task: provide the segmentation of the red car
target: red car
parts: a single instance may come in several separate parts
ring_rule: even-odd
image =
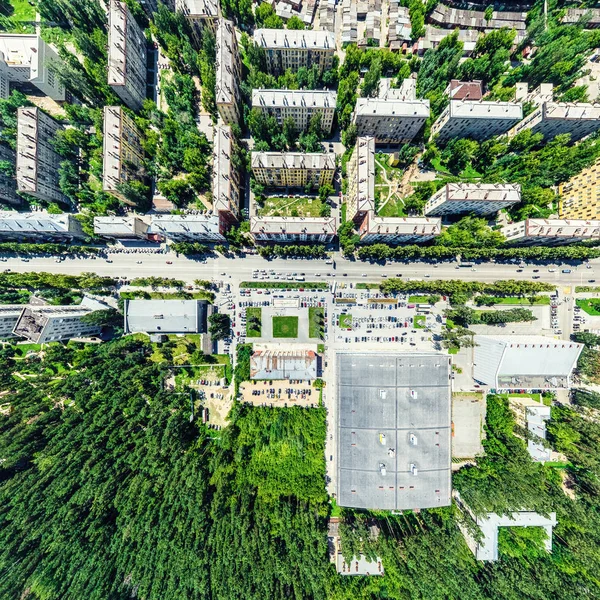
[[[172,261],[166,261],[166,264],[173,264]]]

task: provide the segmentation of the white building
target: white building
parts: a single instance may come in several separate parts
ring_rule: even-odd
[[[152,216],[152,220],[147,232],[150,235],[155,236],[175,242],[213,242],[220,243],[226,241],[220,226],[220,220],[218,215],[183,215],[157,214]]]
[[[523,118],[523,109],[521,103],[477,100],[469,100],[451,99],[449,104],[436,121],[431,128],[431,138],[437,136],[438,141],[443,142],[456,138],[470,138],[476,140],[484,140],[494,136],[504,134]]]
[[[552,83],[542,84],[529,95],[527,83],[518,83],[517,88],[517,99],[524,99],[537,105],[536,109],[508,132],[509,138],[527,129],[534,133],[541,133],[547,141],[560,134],[570,133],[572,141],[577,141],[600,129],[600,104],[555,102],[553,100],[553,87]]]
[[[518,203],[521,201],[521,189],[519,184],[484,184],[450,183],[439,190],[427,201],[424,211],[426,216],[440,216],[471,213],[480,216],[488,215]]]
[[[233,22],[220,18],[218,22],[216,33],[216,81],[215,90],[217,111],[226,125],[231,125],[239,122],[240,115],[239,102],[239,83],[242,81],[240,55]]]
[[[511,407],[515,411],[517,419],[517,424],[527,429],[528,432],[527,445],[528,452],[534,462],[546,462],[551,460],[551,449],[544,444],[543,440],[546,440],[546,422],[551,419],[551,407],[537,401],[529,397],[523,397],[519,396],[509,398]]]
[[[111,239],[145,239],[148,226],[140,217],[133,215],[131,216],[114,216],[94,217],[94,232],[96,235]]]
[[[499,391],[567,389],[571,387],[571,376],[583,348],[582,344],[543,336],[507,335],[477,335],[474,340],[476,344],[475,350],[474,379]]]
[[[336,106],[337,96],[336,92],[324,90],[300,91],[302,90],[273,89],[261,90],[255,89],[252,93],[252,109],[256,108],[263,112],[276,118],[279,125],[283,125],[286,118],[290,117],[294,119],[296,130],[301,131],[306,130],[312,116],[316,114],[321,114],[321,128],[328,135],[331,131]]]
[[[256,241],[273,242],[303,242],[328,243],[332,241],[336,234],[336,225],[334,217],[251,217],[250,222],[250,232]]]
[[[550,245],[567,244],[589,240],[600,240],[600,221],[596,220],[570,219],[526,219],[526,220],[504,226],[501,230],[506,239],[507,243],[518,245],[533,245],[537,244]]]
[[[50,214],[42,211],[32,212],[0,211],[0,239],[20,241],[24,240],[39,241],[67,241],[86,237],[79,222],[74,215],[66,213],[56,214]]]
[[[141,109],[146,93],[147,42],[143,32],[136,22],[126,3],[115,0],[110,0],[109,11],[108,42],[108,84],[128,107],[136,111]]]
[[[23,305],[0,305],[0,340],[8,339],[14,336],[13,330],[23,310]]]
[[[391,244],[402,243],[423,243],[431,240],[441,234],[441,219],[425,217],[382,217],[375,215],[374,211],[369,211],[359,227],[359,234],[361,238],[361,242],[368,243],[382,242]]]
[[[17,190],[49,202],[68,203],[66,196],[62,193],[59,183],[59,168],[63,158],[55,151],[52,141],[63,126],[37,107],[20,107],[17,114],[17,151],[16,166]]]
[[[413,79],[404,80],[402,88],[394,89],[380,83],[379,98],[358,98],[353,115],[353,122],[356,124],[359,136],[371,136],[375,138],[376,143],[404,143],[412,141],[420,131],[430,115],[430,103],[428,99],[416,99],[416,84]]]
[[[349,220],[354,220],[357,224],[361,222],[369,211],[375,211],[375,139],[371,137],[358,137],[355,148],[347,164],[347,174],[348,184],[346,196],[347,212],[345,217]]]
[[[142,134],[133,120],[121,106],[104,106],[103,110],[104,122],[103,151],[103,172],[102,189],[129,205],[133,204],[121,191],[120,186],[131,181],[143,181],[141,174],[144,158],[144,152],[142,146]]]
[[[316,188],[327,183],[332,184],[336,167],[335,156],[330,153],[271,152],[253,152],[251,158],[251,164],[253,175],[257,182],[268,187],[304,187],[309,184]]]
[[[15,34],[1,33],[0,38],[0,54],[4,56],[0,61],[0,97],[8,97],[7,81],[18,83],[28,83],[33,85],[47,96],[57,101],[65,101],[65,90],[63,86],[55,75],[53,66],[60,62],[57,52],[38,35],[32,34]]]
[[[88,337],[97,335],[102,331],[99,326],[87,323],[81,318],[95,311],[108,309],[107,305],[85,296],[80,305],[55,306],[42,303],[26,305],[23,309],[13,329],[14,335],[25,338],[36,344],[40,344],[53,341],[59,341],[79,337]]]
[[[207,329],[208,302],[204,300],[163,300],[158,299],[154,300],[124,300],[124,333],[170,334],[189,334],[206,333]]]
[[[264,29],[255,29],[254,34],[254,44],[265,51],[267,66],[269,72],[276,75],[284,73],[287,69],[291,69],[295,72],[301,67],[309,68],[316,64],[322,72],[331,69],[336,48],[335,38],[334,34],[328,31],[312,30]]]
[[[226,125],[218,125],[215,130],[212,184],[213,202],[213,208],[218,214],[222,222],[221,225],[222,229],[227,230],[231,224],[235,223],[239,220],[241,196],[240,189],[240,176],[232,160],[233,154],[236,150],[235,146],[236,142],[230,126]]]

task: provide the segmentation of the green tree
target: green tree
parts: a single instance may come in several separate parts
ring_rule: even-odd
[[[294,15],[287,21],[287,29],[294,30],[304,30],[305,28],[305,24],[298,16]]]

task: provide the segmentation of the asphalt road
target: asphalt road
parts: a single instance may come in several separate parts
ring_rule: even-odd
[[[7,269],[17,272],[45,272],[69,274],[92,272],[100,275],[133,277],[144,276],[172,277],[191,282],[195,279],[218,279],[239,281],[252,279],[252,270],[257,269],[273,270],[281,274],[303,273],[307,280],[313,280],[317,277],[331,281],[327,274],[334,275],[341,281],[379,281],[385,276],[391,277],[399,275],[403,278],[418,279],[428,278],[437,279],[456,279],[482,281],[493,281],[505,279],[531,280],[537,276],[539,280],[561,286],[581,285],[591,279],[597,279],[600,286],[600,258],[590,262],[590,269],[585,266],[554,265],[551,273],[548,267],[529,266],[518,272],[518,265],[512,265],[488,263],[477,266],[475,271],[469,268],[457,268],[454,262],[434,264],[422,263],[391,263],[381,265],[343,259],[339,255],[334,257],[336,268],[322,260],[306,259],[281,259],[267,260],[255,255],[249,255],[243,258],[208,257],[204,262],[170,254],[136,254],[112,254],[109,262],[102,258],[67,258],[61,262],[55,262],[55,258],[32,258],[27,261],[17,258],[8,258],[0,266],[0,270]],[[563,268],[571,269],[571,273],[561,273]]]

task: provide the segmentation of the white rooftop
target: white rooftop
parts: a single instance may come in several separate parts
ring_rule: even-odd
[[[527,219],[525,222],[525,232],[527,236],[532,236],[545,237],[550,236],[558,238],[564,237],[569,238],[573,237],[600,238],[600,220],[568,219]]]
[[[253,152],[251,156],[251,165],[252,169],[264,168],[289,169],[324,170],[335,170],[335,155],[331,153],[311,153],[289,152]]]
[[[206,17],[215,18],[219,16],[219,5],[218,0],[176,0],[176,8],[187,16],[194,17]]]
[[[374,161],[375,151],[375,137],[358,137],[355,150],[357,165],[356,180],[357,178],[357,211],[367,211],[374,210],[375,206],[375,165]]]
[[[71,229],[71,222],[74,218],[73,215],[65,213],[59,214],[51,214],[44,212],[28,212],[6,211],[0,211],[0,235],[3,233],[21,233],[25,234],[30,233],[48,234],[63,233],[69,233]]]
[[[430,102],[428,99],[406,100],[407,101],[393,99],[389,100],[378,98],[358,98],[356,103],[355,112],[356,116],[367,116],[372,115],[393,117],[420,118],[427,119],[430,115]]]
[[[276,217],[252,217],[250,221],[250,231],[255,234],[264,233],[270,233],[274,234],[287,233],[324,234],[330,234],[335,235],[336,232],[335,217]]]
[[[165,215],[157,214],[152,217],[151,225],[148,230],[148,234],[160,234],[168,237],[171,234],[202,233],[219,233],[219,219],[218,215]]]
[[[234,27],[233,22],[223,19],[219,19],[216,36],[216,81],[215,85],[216,101],[220,103],[232,103],[236,101],[235,95],[235,91],[240,82],[235,80],[236,75],[233,66],[233,60],[239,60],[238,56],[234,56],[234,52],[237,52]]]
[[[523,111],[522,104],[511,102],[502,102],[478,100],[450,100],[449,106],[451,118],[486,119],[496,119],[519,120],[523,119]]]
[[[405,234],[408,235],[439,235],[441,232],[441,218],[429,217],[389,217],[371,216],[368,221],[368,228],[367,233]]]
[[[124,333],[136,333],[134,332],[171,334],[184,333],[201,333],[205,331],[207,305],[205,301],[193,300],[126,300],[124,304]]]
[[[278,89],[254,89],[252,93],[252,107],[306,107],[335,108],[336,104],[337,96],[336,92],[325,90],[310,90],[304,91],[300,90]]]
[[[521,196],[521,188],[519,184],[491,184],[481,183],[477,184],[461,183],[450,183],[445,186],[446,200],[459,202],[468,201],[478,202],[483,201],[495,202],[502,201],[507,203],[511,202],[515,203],[520,202]]]
[[[137,216],[101,216],[99,217],[94,217],[94,233],[98,235],[136,235],[140,229],[147,227],[143,221]]]
[[[336,46],[334,34],[328,31],[314,30],[265,29],[256,29],[254,32],[254,43],[260,47],[286,50],[295,49],[304,49],[325,50],[330,49],[334,53]]]

